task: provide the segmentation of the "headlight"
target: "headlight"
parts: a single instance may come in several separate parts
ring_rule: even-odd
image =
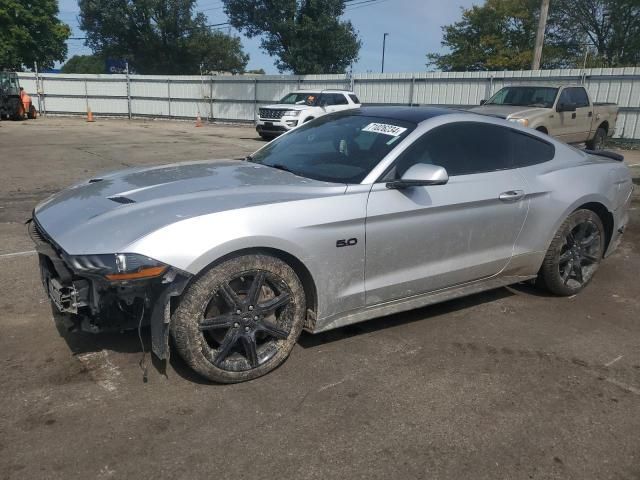
[[[509,118],[508,120],[512,122],[516,123],[522,126],[527,127],[529,123],[528,119],[520,118]]]
[[[130,254],[125,254],[76,255],[69,256],[65,259],[71,268],[78,274],[92,274],[101,275],[111,281],[115,281],[132,280],[157,277],[161,275],[168,269],[167,265],[145,256],[136,254]]]
[[[300,115],[300,111],[298,110],[288,110],[284,112],[283,116],[292,117],[296,117]]]

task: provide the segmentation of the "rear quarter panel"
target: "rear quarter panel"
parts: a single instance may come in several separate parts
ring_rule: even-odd
[[[540,164],[520,169],[528,185],[529,211],[525,225],[515,247],[514,255],[531,255],[535,258],[536,272],[541,263],[554,235],[562,223],[571,213],[587,203],[597,203],[602,205],[613,215],[624,204],[625,194],[621,191],[620,182],[631,178],[627,168],[623,163],[585,154],[558,142],[553,142],[556,146],[556,156],[554,160]]]

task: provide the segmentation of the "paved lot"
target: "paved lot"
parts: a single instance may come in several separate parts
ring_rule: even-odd
[[[142,354],[135,334],[93,336],[78,334],[59,335],[38,278],[36,257],[28,252],[33,249],[22,224],[37,201],[80,178],[130,165],[218,157],[240,157],[262,145],[250,127],[211,126],[195,129],[192,123],[102,120],[90,125],[78,119],[49,118],[25,123],[0,122],[0,362],[0,479],[204,478],[335,478],[640,479],[640,197],[636,194],[630,228],[618,252],[604,263],[589,289],[574,298],[553,298],[525,286],[503,289],[315,336],[304,334],[289,360],[274,373],[252,382],[233,386],[208,385],[193,374],[174,356],[166,379],[153,368],[145,384],[138,364]],[[628,163],[640,165],[640,153],[629,154]]]

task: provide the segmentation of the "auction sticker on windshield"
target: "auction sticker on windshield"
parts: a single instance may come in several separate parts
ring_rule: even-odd
[[[370,123],[361,130],[363,131],[383,134],[395,137],[399,136],[407,130],[407,128],[400,127],[395,125],[378,123]]]

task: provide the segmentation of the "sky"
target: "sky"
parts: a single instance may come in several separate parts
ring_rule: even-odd
[[[344,17],[352,22],[362,42],[359,59],[353,66],[353,73],[380,72],[381,66],[383,33],[389,33],[386,43],[385,72],[418,72],[426,70],[426,54],[432,52],[443,52],[441,44],[442,34],[441,26],[450,24],[460,19],[462,8],[468,8],[475,4],[482,4],[483,0],[376,0],[368,4],[355,5],[346,9]],[[251,55],[247,69],[264,69],[267,74],[278,74],[273,59],[261,51],[259,38],[248,39],[231,28],[231,33],[241,36],[245,52]],[[74,37],[83,37],[83,32],[78,28],[77,17],[79,10],[76,0],[59,0],[60,8],[60,18],[72,27]],[[223,12],[221,0],[197,0],[197,11],[201,11],[207,15],[211,24],[224,23],[227,19]],[[69,57],[76,54],[91,54],[90,50],[84,46],[82,40],[69,40]]]

